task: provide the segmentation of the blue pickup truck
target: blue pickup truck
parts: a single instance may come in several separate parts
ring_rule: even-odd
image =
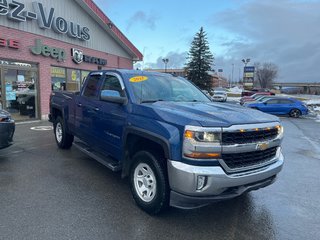
[[[156,214],[171,206],[187,209],[200,207],[219,200],[234,198],[246,192],[267,186],[274,182],[282,167],[284,159],[280,149],[283,136],[283,128],[278,118],[258,111],[230,104],[214,103],[196,87],[186,79],[165,74],[131,70],[104,70],[91,72],[84,82],[81,91],[75,93],[60,91],[51,94],[49,120],[53,123],[56,142],[59,148],[68,149],[73,145],[114,171],[121,171],[122,177],[128,177],[133,197],[139,207],[151,214]]]

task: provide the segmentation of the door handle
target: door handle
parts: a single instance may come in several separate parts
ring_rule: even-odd
[[[95,110],[93,111],[99,111],[101,110],[97,107],[92,108]]]
[[[78,107],[82,107],[82,104],[80,103],[77,104]]]

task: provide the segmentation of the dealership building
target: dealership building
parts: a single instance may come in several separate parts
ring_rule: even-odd
[[[78,91],[84,78],[88,75],[89,71],[95,70],[120,68],[133,69],[133,62],[142,60],[142,55],[137,49],[99,8],[92,0],[58,0],[54,1],[48,0],[1,0],[0,5],[0,109],[8,110],[17,121],[23,121],[35,119],[46,119],[49,112],[49,101],[52,90]]]

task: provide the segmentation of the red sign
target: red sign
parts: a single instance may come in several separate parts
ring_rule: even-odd
[[[8,39],[0,38],[0,47],[7,47],[15,49],[19,49],[20,48],[19,41],[11,39]]]

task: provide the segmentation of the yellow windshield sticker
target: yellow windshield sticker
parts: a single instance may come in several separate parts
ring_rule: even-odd
[[[144,76],[136,76],[129,79],[130,82],[134,82],[135,83],[144,81],[148,80],[148,77]]]

